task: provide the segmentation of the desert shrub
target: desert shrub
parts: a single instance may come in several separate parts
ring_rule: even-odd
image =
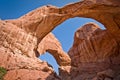
[[[1,67],[0,68],[0,80],[3,80],[3,76],[7,73],[7,70],[5,68]]]

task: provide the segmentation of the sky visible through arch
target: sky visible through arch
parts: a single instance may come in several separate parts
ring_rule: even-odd
[[[0,0],[0,18],[1,20],[10,19],[14,19],[18,18],[23,15],[39,7],[46,5],[55,5],[53,6],[61,7],[65,5],[66,4],[81,1],[79,0]],[[104,28],[103,25],[96,21],[92,19],[84,18],[77,17],[75,18],[69,19],[64,22],[58,26],[52,31],[54,34],[58,39],[61,43],[64,51],[67,52],[70,48],[72,46],[74,33],[79,27],[89,22],[94,22],[101,26],[101,28],[105,29]],[[48,63],[52,65],[56,72],[58,73],[58,66],[55,60],[51,55],[47,53],[47,54],[41,56],[40,59],[47,61]]]

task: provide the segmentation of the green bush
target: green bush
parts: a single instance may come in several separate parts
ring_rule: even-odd
[[[5,68],[1,67],[0,68],[0,80],[3,80],[3,76],[7,73],[7,70]]]

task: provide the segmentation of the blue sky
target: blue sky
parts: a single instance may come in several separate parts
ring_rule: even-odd
[[[7,19],[14,19],[18,18],[23,15],[31,11],[32,10],[33,10],[44,5],[52,5],[60,7],[64,6],[66,4],[76,2],[81,0],[0,0],[0,19],[4,20]],[[99,25],[104,29],[103,25],[96,21],[92,19],[76,17],[77,18],[74,18],[67,20],[60,25],[52,31],[61,43],[64,51],[67,52],[70,48],[72,46],[74,33],[77,29],[78,28],[83,25],[89,22],[95,22]],[[58,66],[55,60],[50,54],[46,53],[46,54],[41,56],[40,59],[41,59],[45,61],[46,61],[53,66],[56,72],[58,73]]]

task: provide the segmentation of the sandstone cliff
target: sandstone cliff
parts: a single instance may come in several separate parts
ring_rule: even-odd
[[[29,79],[36,80],[120,80],[120,25],[120,1],[118,0],[84,0],[79,2],[67,5],[61,8],[58,8],[54,6],[44,6],[33,11],[17,19],[11,20],[1,20],[0,23],[0,55],[1,53],[0,60],[0,67],[4,67],[7,71],[6,75],[2,77],[5,79],[3,80],[31,80]],[[59,42],[52,33],[50,33],[56,26],[68,19],[75,17],[83,17],[92,18],[102,23],[106,28],[106,30],[101,30],[97,25],[93,23],[89,23],[85,25],[81,28],[76,31],[75,34],[74,41],[73,45],[69,51],[69,56],[63,51],[61,46]],[[60,77],[56,75],[51,67],[47,62],[43,62],[37,58],[38,56],[42,54],[47,51],[48,52],[55,57],[56,60],[60,67]],[[10,76],[13,75],[15,76]]]
[[[12,24],[8,22],[2,21],[0,21],[0,67],[4,67],[7,71],[7,73],[5,75],[3,80],[58,80],[60,79],[56,74],[50,65],[46,62],[44,62],[37,58],[39,55],[36,49],[37,47],[37,38],[34,36],[21,29],[15,25]],[[0,80],[2,79],[1,72],[0,73]],[[53,39],[55,38],[53,35]],[[52,33],[51,34],[52,36]]]
[[[99,26],[93,23],[89,23],[80,28],[75,32],[74,41],[74,43],[72,47],[68,52],[70,56],[72,61],[71,64],[71,68],[69,73],[70,73],[71,80],[119,80],[120,74],[120,61],[120,51],[119,46],[117,42],[113,36],[111,36],[111,32],[110,34],[107,30],[103,30],[98,27]]]

